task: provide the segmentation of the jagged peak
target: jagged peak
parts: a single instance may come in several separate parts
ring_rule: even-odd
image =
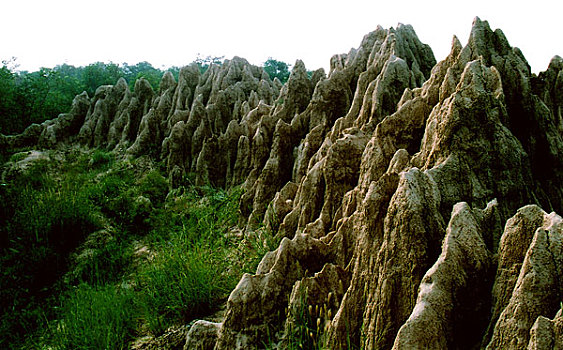
[[[173,75],[170,71],[167,71],[163,76],[160,83],[160,91],[163,92],[176,86],[176,81]]]
[[[563,58],[558,55],[555,55],[550,61],[548,68],[549,69],[553,69],[559,71],[563,69]]]
[[[152,88],[150,84],[145,78],[141,77],[135,81],[134,90],[137,94],[150,92],[152,95],[153,91]]]
[[[459,39],[455,34],[452,39],[451,48],[450,52],[460,52],[463,47]]]

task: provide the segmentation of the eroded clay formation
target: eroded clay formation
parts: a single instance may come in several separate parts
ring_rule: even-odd
[[[219,324],[199,320],[187,334],[186,348],[229,349],[263,348],[268,342],[286,346],[295,320],[289,311],[299,306],[305,293],[312,310],[324,310],[310,326],[326,349],[345,349],[351,344],[364,349],[550,349],[563,347],[563,265],[562,218],[555,213],[563,213],[563,59],[555,55],[546,71],[534,76],[520,49],[513,48],[500,30],[491,30],[488,23],[476,18],[465,47],[454,37],[449,55],[437,64],[430,48],[419,41],[412,27],[378,28],[364,37],[358,49],[332,57],[328,76],[321,70],[308,75],[303,62],[297,61],[285,86],[238,57],[201,75],[194,65],[182,69],[177,83],[169,74],[163,78],[159,93],[154,93],[146,81],[138,80],[132,93],[124,82],[99,88],[94,97],[78,95],[69,114],[29,128],[21,135],[3,138],[10,145],[36,144],[50,148],[63,141],[120,150],[133,155],[149,154],[166,162],[173,185],[186,173],[195,172],[199,182],[222,186],[242,185],[245,191],[240,203],[241,225],[247,233],[267,229],[282,241],[276,250],[265,255],[255,274],[244,275],[228,299],[225,317]]]

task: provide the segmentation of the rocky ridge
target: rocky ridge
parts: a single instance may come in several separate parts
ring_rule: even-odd
[[[314,317],[308,326],[316,343],[332,349],[349,348],[350,344],[366,349],[417,348],[548,349],[562,347],[563,253],[561,217],[555,213],[563,213],[563,59],[555,56],[546,71],[534,76],[521,51],[511,46],[501,30],[492,31],[488,23],[476,17],[466,46],[454,37],[449,55],[437,64],[429,47],[420,42],[411,26],[375,30],[364,37],[358,49],[332,57],[329,75],[317,70],[309,77],[303,62],[297,61],[286,85],[270,80],[264,72],[238,57],[201,75],[194,65],[182,69],[177,83],[170,74],[164,77],[158,94],[143,79],[137,82],[133,93],[122,80],[114,86],[100,87],[93,98],[78,95],[69,114],[29,128],[21,135],[2,138],[10,146],[33,144],[50,148],[62,141],[115,149],[134,155],[149,154],[166,162],[172,184],[179,183],[183,175],[195,171],[198,182],[222,186],[242,184],[245,191],[240,203],[241,225],[247,233],[268,229],[281,241],[278,248],[264,256],[255,274],[245,274],[229,297],[224,319],[218,323],[197,321],[187,335],[186,348],[233,349],[262,348],[268,341],[286,347],[297,320],[292,312],[305,301]]]

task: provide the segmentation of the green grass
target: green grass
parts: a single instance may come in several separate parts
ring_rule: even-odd
[[[191,185],[169,192],[168,182],[157,165],[137,164],[135,160],[118,160],[112,152],[69,150],[64,161],[41,161],[0,188],[0,214],[9,220],[0,229],[1,250],[0,263],[0,333],[0,348],[107,349],[127,348],[134,336],[150,334],[159,335],[171,326],[184,324],[212,312],[224,302],[244,272],[253,272],[264,253],[274,247],[264,243],[265,235],[255,235],[242,240],[227,234],[238,223],[238,205],[241,194],[240,187],[227,190]],[[143,247],[147,255],[138,255],[138,247]]]
[[[70,272],[66,275],[65,282],[74,285],[82,283],[86,283],[93,286],[99,286],[111,283],[116,283],[120,281],[121,277],[126,271],[130,261],[132,253],[129,240],[110,237],[98,247],[82,250],[81,254],[74,259],[74,266]]]
[[[224,267],[218,253],[211,250],[192,247],[188,251],[180,241],[178,245],[170,244],[168,249],[162,249],[157,254],[154,262],[146,267],[139,275],[140,288],[138,301],[142,314],[152,334],[160,334],[170,326],[188,321],[198,316],[204,315],[213,309],[218,301],[227,296],[233,286],[233,280],[223,276]]]
[[[68,265],[68,256],[89,233],[100,227],[100,222],[94,214],[92,205],[81,195],[78,186],[70,180],[59,184],[47,175],[49,168],[45,161],[41,161],[12,182],[0,187],[0,213],[5,220],[0,230],[1,243],[0,254],[0,311],[0,332],[5,335],[0,340],[0,348],[11,343],[23,335],[32,331],[42,323],[44,314],[53,315],[49,310],[42,310],[41,300],[48,298],[57,291],[57,284]]]
[[[176,220],[170,217],[170,222],[176,222],[175,228],[166,233],[155,231],[154,235],[159,239],[153,242],[154,260],[140,271],[138,275],[140,290],[139,302],[149,328],[153,334],[159,334],[171,325],[189,321],[195,317],[209,312],[228,296],[229,291],[236,285],[241,274],[241,269],[234,266],[228,256],[234,248],[225,236],[225,232],[237,221],[235,206],[240,196],[240,190],[226,191],[209,188],[179,190],[173,198],[165,215],[173,216],[177,215]]]
[[[92,153],[91,158],[89,164],[90,167],[95,169],[98,168],[106,168],[112,165],[114,160],[114,156],[110,153],[100,149],[97,149]]]
[[[117,288],[110,285],[99,287],[93,287],[87,284],[82,284],[66,293],[63,299],[61,314],[61,319],[51,324],[53,336],[52,340],[56,349],[126,349],[129,341],[134,334],[135,324],[135,310],[132,306],[134,295],[131,290]]]

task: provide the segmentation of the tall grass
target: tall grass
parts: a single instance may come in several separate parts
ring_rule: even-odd
[[[68,254],[91,232],[99,227],[100,223],[94,212],[92,205],[80,193],[78,186],[70,180],[59,183],[48,175],[49,165],[42,161],[36,164],[11,182],[2,186],[0,193],[0,212],[3,217],[3,223],[0,228],[0,235],[2,239],[0,250],[0,331],[4,336],[0,337],[0,349],[5,347],[23,335],[33,331],[37,326],[43,323],[43,314],[52,315],[51,310],[43,310],[42,300],[52,295],[57,289],[56,284],[68,266]]]
[[[139,303],[148,326],[152,333],[159,334],[171,325],[188,321],[213,309],[228,293],[236,284],[241,272],[232,266],[227,255],[233,248],[228,245],[225,233],[237,220],[237,212],[233,208],[240,196],[240,190],[227,191],[205,188],[202,195],[192,188],[175,198],[175,208],[171,208],[168,213],[177,213],[181,216],[177,227],[154,243],[154,259],[138,273],[140,289]]]
[[[138,301],[143,316],[152,334],[160,334],[170,326],[179,323],[184,323],[196,317],[207,313],[215,307],[218,300],[225,297],[232,287],[232,280],[225,277],[218,254],[208,249],[193,248],[189,250],[185,250],[185,243],[177,245],[171,244],[168,249],[160,250],[154,261],[139,274],[140,288]]]
[[[53,342],[56,349],[125,349],[134,332],[135,326],[135,310],[132,306],[133,294],[130,290],[117,288],[110,285],[99,287],[93,287],[87,284],[82,284],[66,293],[62,306],[62,319],[52,324],[53,330]]]
[[[117,161],[112,153],[102,151],[86,154],[77,151],[70,153],[66,163],[40,162],[5,186],[0,186],[0,214],[7,219],[0,229],[0,306],[0,348],[20,347],[31,348],[46,346],[56,349],[124,349],[136,333],[159,335],[170,326],[182,324],[212,311],[225,300],[244,272],[253,270],[266,249],[258,236],[242,245],[240,238],[233,238],[227,234],[238,222],[238,204],[241,193],[239,187],[228,190],[189,186],[169,193],[167,180],[156,167],[147,169],[146,164],[136,169],[135,160]],[[25,335],[43,343],[30,346],[22,345]],[[149,254],[143,258],[136,256],[135,250],[141,244]]]

